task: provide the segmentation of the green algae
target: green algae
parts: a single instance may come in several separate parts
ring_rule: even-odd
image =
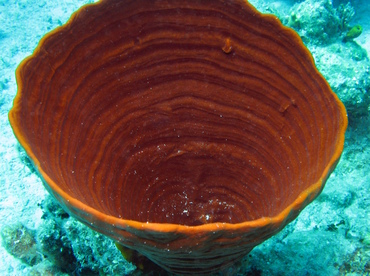
[[[362,31],[362,27],[360,25],[356,25],[353,27],[348,31],[343,39],[343,43],[344,42],[352,41],[355,37],[356,38],[361,35]]]

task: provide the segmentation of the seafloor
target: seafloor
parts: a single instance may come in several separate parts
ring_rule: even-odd
[[[318,0],[294,1],[252,0],[253,4],[261,11],[276,14],[283,23],[297,30],[304,42],[313,54],[318,68],[344,103],[348,111],[349,123],[343,155],[336,169],[330,177],[321,195],[301,213],[299,217],[278,234],[257,247],[240,262],[219,274],[232,275],[370,275],[370,123],[369,116],[370,94],[370,62],[367,54],[370,50],[370,1],[364,0],[340,1]],[[30,55],[43,35],[66,21],[74,10],[89,1],[79,0],[54,1],[50,0],[0,0],[0,122],[1,126],[0,147],[0,224],[2,244],[0,248],[0,275],[118,275],[143,274],[124,259],[111,241],[80,224],[66,214],[51,200],[14,136],[8,121],[8,113],[17,90],[14,73],[17,66],[26,56]],[[341,41],[353,25],[362,25],[362,34],[345,42]]]

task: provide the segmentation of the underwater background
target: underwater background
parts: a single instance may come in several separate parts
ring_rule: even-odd
[[[243,260],[219,275],[370,275],[370,147],[370,62],[368,56],[370,49],[370,1],[366,0],[317,0],[295,1],[252,0],[252,4],[261,12],[274,14],[286,25],[296,30],[313,55],[317,67],[346,106],[349,122],[344,150],[339,164],[328,180],[322,193],[316,200],[303,210],[299,217],[276,235],[252,250]],[[32,54],[40,39],[48,32],[67,21],[71,14],[84,4],[92,1],[73,0],[58,1],[0,0],[0,202],[0,275],[143,275],[133,264],[126,261],[112,241],[81,224],[64,212],[47,193],[25,153],[14,136],[8,120],[8,113],[17,90],[15,79],[15,69],[24,58]]]

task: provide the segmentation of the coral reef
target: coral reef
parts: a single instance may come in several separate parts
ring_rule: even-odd
[[[339,271],[340,275],[369,275],[370,273],[370,249],[369,245],[364,247],[359,247],[357,248],[351,253],[346,256],[345,259],[339,267]]]
[[[340,19],[330,0],[308,0],[296,4],[292,7],[290,16],[288,19],[287,25],[293,28],[298,32],[305,43],[312,43],[318,45],[325,45],[336,41],[340,35],[340,25],[342,24]]]
[[[314,0],[307,0],[296,4],[291,8],[289,16],[282,18],[283,23],[297,31],[300,35],[303,41],[308,44],[323,45],[327,45],[336,42],[341,37],[343,33],[345,34],[344,41],[351,40],[361,34],[362,30],[361,26],[357,25],[353,27],[349,27],[349,22],[353,19],[355,12],[349,1],[347,4],[341,4],[336,8],[334,8],[332,2],[329,0],[322,0],[318,1]]]
[[[93,272],[98,272],[104,275],[126,275],[133,272],[136,268],[135,266],[125,260],[122,256],[120,251],[116,247],[113,241],[101,234],[94,231],[72,218],[67,220],[63,227],[65,229],[72,246],[74,254],[78,262],[79,270],[90,270]]]
[[[51,263],[46,260],[36,265],[31,268],[28,274],[28,276],[67,276],[70,274],[64,273],[62,272]]]
[[[73,253],[73,251],[69,241],[64,232],[54,220],[46,220],[44,224],[39,230],[37,234],[37,238],[40,249],[50,262],[54,264],[57,267],[61,269],[61,271],[69,273],[75,270],[77,265],[77,261]]]
[[[358,24],[350,28],[350,22],[354,17],[355,11],[350,2],[340,4],[335,8],[330,0],[307,0],[294,4],[290,10],[290,15],[282,19],[283,23],[291,27],[297,31],[312,53],[314,57],[317,67],[327,80],[334,91],[345,104],[349,118],[350,126],[355,126],[365,117],[369,116],[370,100],[370,84],[369,71],[370,66],[367,51],[353,40],[362,33],[362,27]]]
[[[349,2],[345,4],[341,3],[338,7],[337,10],[337,14],[339,18],[340,26],[339,24],[339,28],[342,32],[346,32],[344,31],[348,30],[350,20],[351,21],[355,14],[354,8],[352,7],[350,2]]]
[[[28,265],[35,265],[41,261],[41,256],[37,250],[37,246],[35,238],[35,232],[29,229],[25,226],[19,222],[18,223],[11,225],[4,226],[1,230],[0,234],[2,239],[2,245],[9,253],[23,262]]]
[[[38,229],[38,242],[45,245],[42,247],[51,262],[65,272],[74,271],[80,273],[107,275],[125,275],[135,270],[135,266],[127,262],[120,254],[113,241],[102,235],[90,229],[69,216],[50,195],[42,202],[41,206],[44,212],[43,218],[44,222]]]
[[[42,222],[35,231],[29,229],[21,223],[6,226],[1,229],[2,244],[10,254],[17,258],[30,267],[28,275],[98,275],[126,275],[136,270],[135,266],[129,263],[121,256],[120,252],[116,247],[113,241],[102,235],[90,229],[69,216],[54,200],[51,196],[48,196],[40,205],[44,213],[42,217]]]
[[[348,115],[350,127],[354,127],[365,117],[369,116],[370,98],[370,80],[369,76],[370,70],[370,64],[366,50],[354,42],[343,43],[339,41],[325,47],[316,47],[312,49],[313,56],[320,71],[325,77],[333,89],[344,103],[346,107]]]

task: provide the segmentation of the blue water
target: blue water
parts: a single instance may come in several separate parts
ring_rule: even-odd
[[[367,54],[370,50],[370,2],[366,0],[340,1],[271,1],[252,0],[253,4],[261,11],[276,14],[283,23],[295,28],[314,56],[317,66],[331,86],[345,104],[348,112],[349,123],[343,155],[337,167],[329,179],[321,195],[301,213],[299,217],[278,234],[257,247],[242,260],[227,271],[231,275],[369,275],[370,271],[370,123],[369,116],[370,94],[370,62]],[[32,53],[38,42],[45,34],[66,21],[73,11],[88,1],[77,0],[55,1],[0,0],[0,158],[0,228],[3,232],[9,226],[28,229],[34,244],[24,244],[21,249],[24,254],[38,255],[36,263],[31,265],[21,261],[21,253],[8,253],[18,244],[24,242],[24,233],[15,238],[9,246],[3,236],[0,251],[0,275],[62,275],[66,264],[59,261],[61,249],[69,252],[68,262],[75,264],[68,274],[81,275],[127,275],[134,273],[135,267],[124,259],[110,240],[78,223],[53,204],[14,136],[9,124],[7,115],[17,90],[14,73],[17,66],[24,58]],[[362,26],[363,33],[348,43],[341,42],[350,27],[358,24]]]

